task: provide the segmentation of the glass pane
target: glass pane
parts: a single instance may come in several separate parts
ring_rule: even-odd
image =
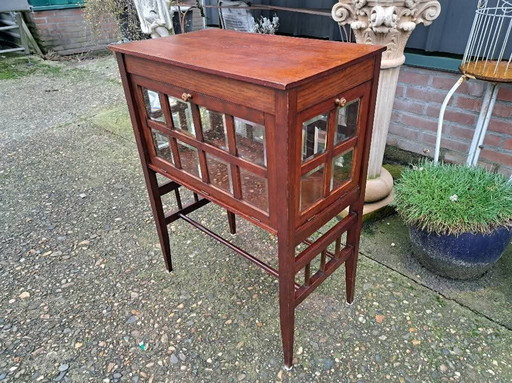
[[[187,102],[184,102],[179,99],[170,96],[168,97],[171,109],[171,113],[174,126],[174,128],[195,137],[195,132],[193,118],[192,113],[191,104]]]
[[[236,143],[238,154],[242,158],[246,159],[255,164],[266,167],[266,157],[265,134],[265,127],[262,125],[236,117],[234,117],[236,137]]]
[[[170,146],[170,142],[168,136],[156,130],[151,129],[152,133],[153,141],[154,148],[157,156],[171,163],[174,163]]]
[[[208,171],[210,179],[210,183],[218,188],[233,194],[232,180],[231,175],[231,170],[229,164],[217,157],[210,154],[206,152],[206,156]]]
[[[267,179],[259,176],[240,167],[240,172],[242,187],[242,196],[243,200],[252,205],[264,211],[268,212],[268,198]]]
[[[179,141],[177,141],[178,145],[178,149],[180,157],[182,168],[186,172],[199,178],[200,178],[200,170],[198,156],[198,150],[194,147]]]
[[[331,183],[331,190],[335,190],[347,181],[351,179],[352,177],[353,149],[349,151],[344,153],[337,156],[333,158],[332,170]]]
[[[227,146],[225,122],[225,118],[224,114],[212,111],[207,109],[203,107],[200,107],[201,122],[203,130],[204,141],[222,149],[227,150]]]
[[[148,118],[152,120],[161,122],[165,123],[165,118],[161,106],[159,97],[159,93],[154,91],[143,88],[143,97],[145,105]]]
[[[302,160],[305,162],[326,151],[327,137],[328,114],[321,114],[303,123],[302,138],[303,143],[302,148]]]
[[[311,206],[323,197],[324,173],[324,165],[322,165],[303,175],[301,181],[301,197],[300,201],[301,211],[305,210]]]
[[[343,107],[337,107],[337,128],[335,138],[335,145],[350,138],[355,136],[357,131],[358,120],[359,114],[360,100],[358,99],[350,102]]]

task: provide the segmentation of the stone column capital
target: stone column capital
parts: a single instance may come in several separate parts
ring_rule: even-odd
[[[340,0],[332,8],[332,18],[341,25],[349,24],[355,35],[357,43],[383,45],[387,47],[387,51],[383,53],[382,69],[400,66],[405,60],[403,53],[407,40],[417,24],[430,25],[439,15],[441,11],[441,6],[438,0]]]

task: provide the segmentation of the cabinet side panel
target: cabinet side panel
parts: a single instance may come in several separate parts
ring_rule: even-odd
[[[374,67],[374,60],[366,60],[347,68],[322,78],[315,82],[309,83],[299,88],[297,98],[297,109],[301,111],[334,94],[337,94],[352,88],[369,80],[373,77]]]

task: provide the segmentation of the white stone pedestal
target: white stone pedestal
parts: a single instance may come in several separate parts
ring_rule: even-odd
[[[385,45],[387,49],[382,58],[379,85],[369,163],[367,189],[365,198],[366,202],[377,208],[387,205],[392,201],[392,189],[393,183],[391,175],[382,166],[384,153],[400,68],[406,59],[403,53],[407,40],[417,24],[422,23],[429,26],[439,15],[442,8],[437,0],[341,0],[332,7],[332,18],[341,25],[349,24],[354,33],[357,43],[381,45]]]

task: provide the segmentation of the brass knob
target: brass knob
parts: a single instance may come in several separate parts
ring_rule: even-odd
[[[182,100],[186,102],[190,100],[192,97],[192,95],[187,93],[183,93],[181,96]]]
[[[340,107],[344,107],[346,105],[347,101],[345,98],[340,98],[342,99],[337,99],[335,100],[335,104]]]

